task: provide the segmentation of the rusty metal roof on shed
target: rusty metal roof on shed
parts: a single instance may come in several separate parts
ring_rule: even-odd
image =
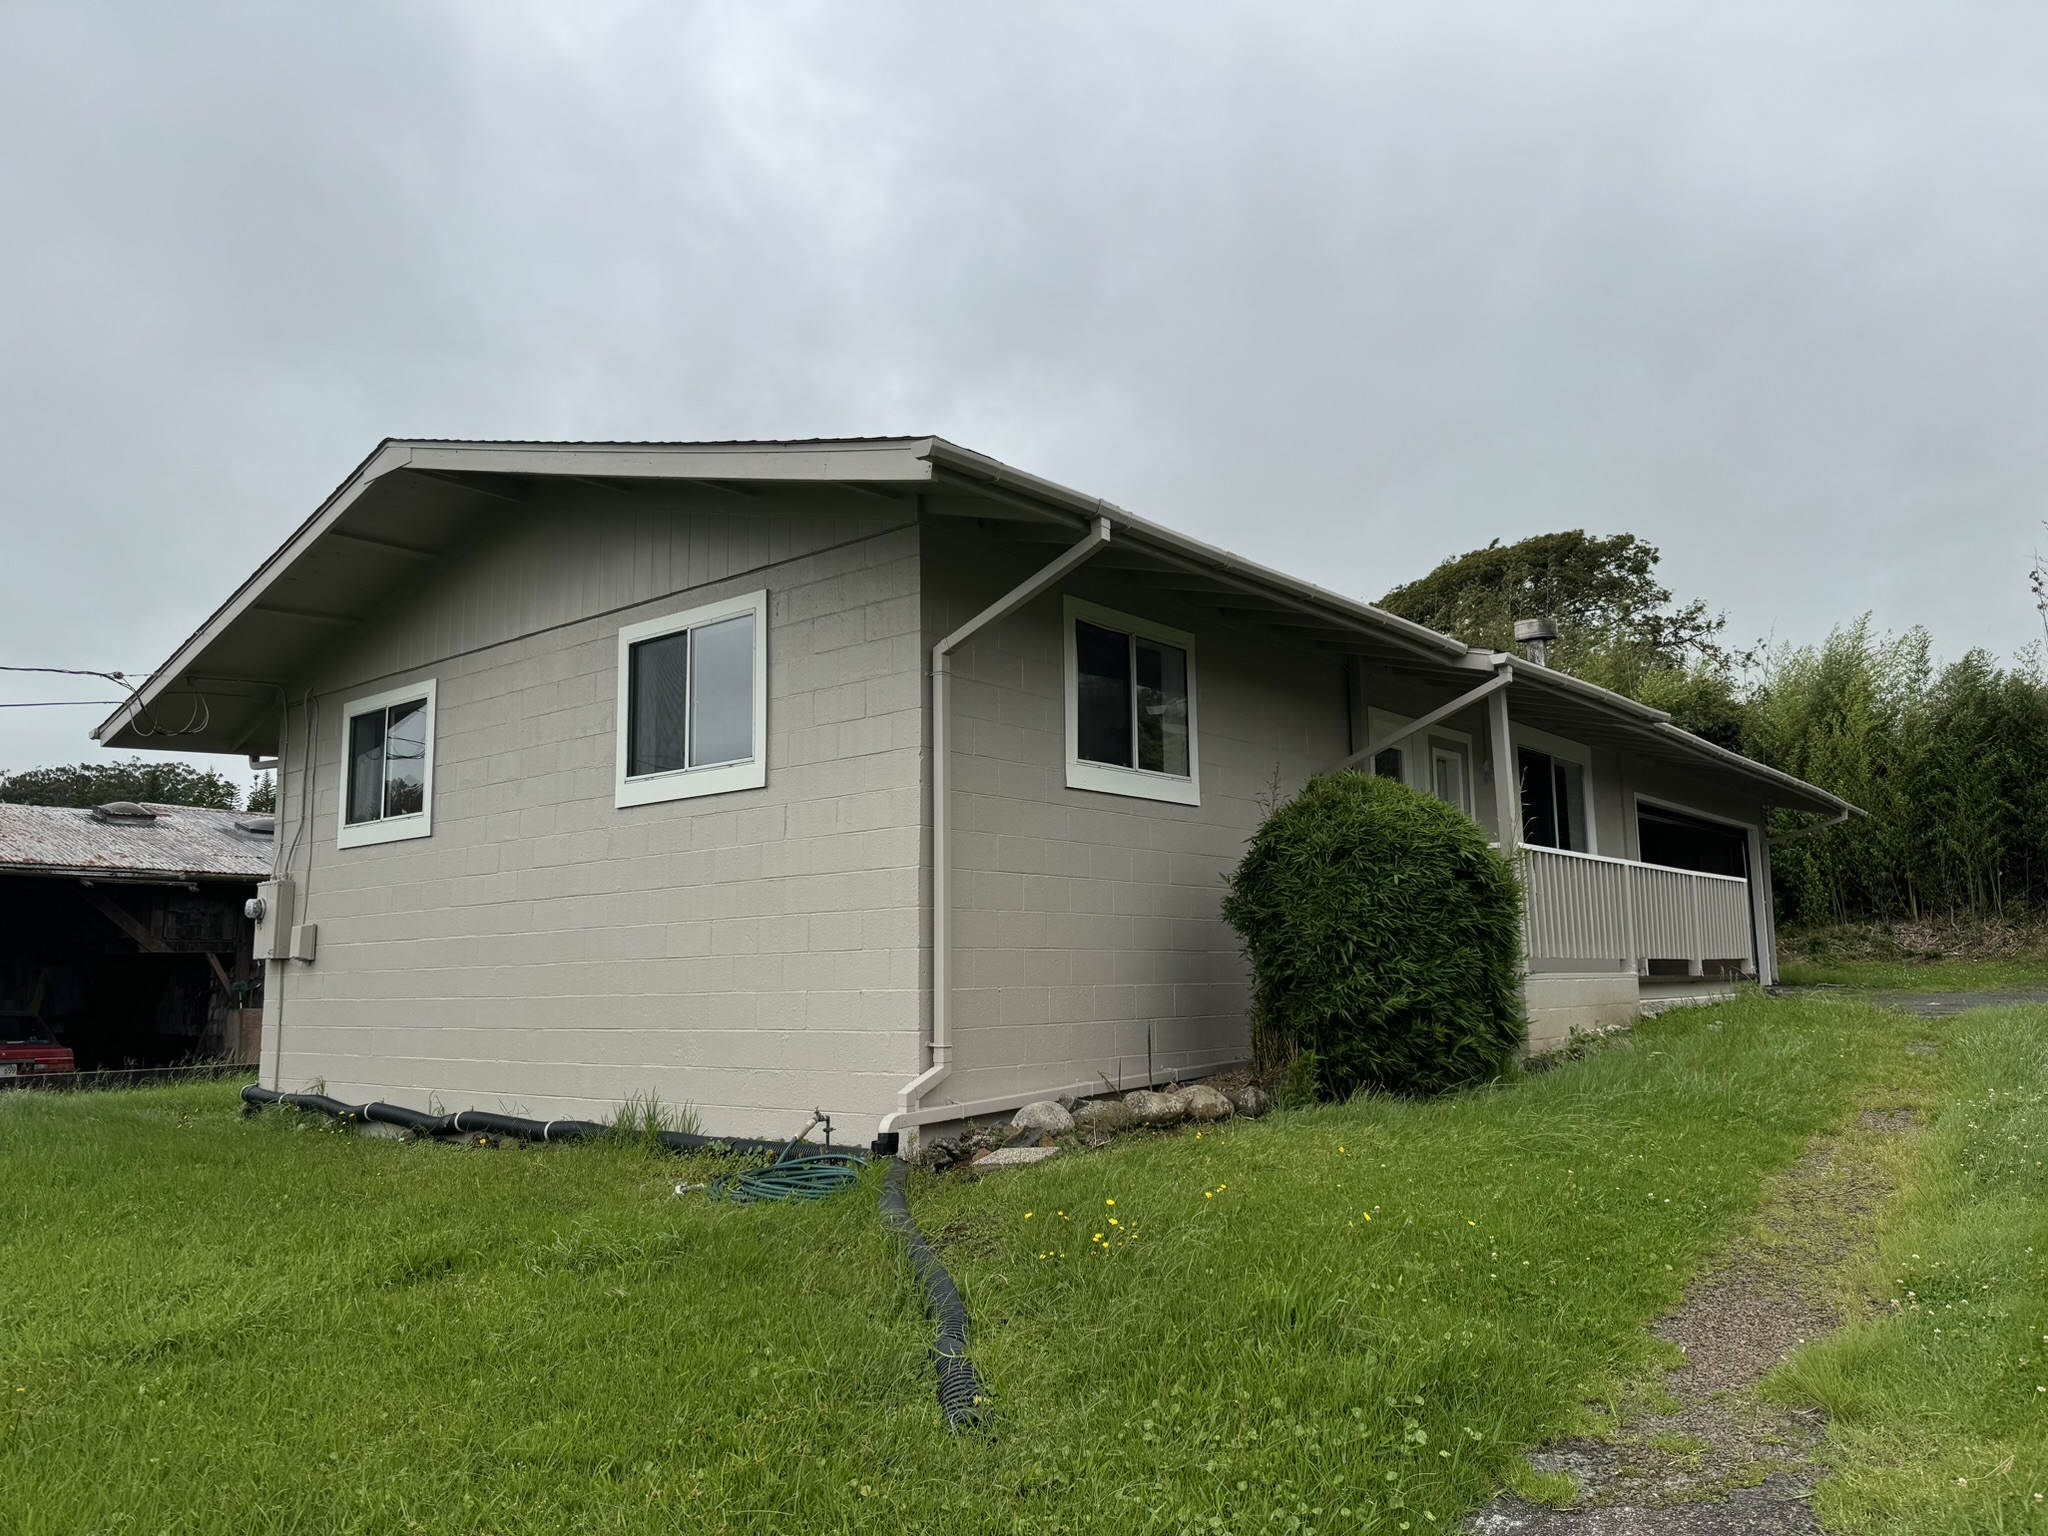
[[[150,803],[153,819],[100,820],[91,809],[0,804],[0,874],[71,875],[135,880],[252,882],[270,878],[275,838],[237,824],[257,820],[250,813]]]

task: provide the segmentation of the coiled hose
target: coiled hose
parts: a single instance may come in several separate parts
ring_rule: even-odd
[[[865,1157],[852,1151],[832,1150],[799,1156],[788,1155],[802,1142],[793,1142],[776,1161],[764,1168],[746,1170],[725,1176],[712,1183],[707,1190],[708,1197],[737,1204],[776,1202],[792,1199],[821,1199],[853,1183],[866,1163]]]
[[[905,1193],[908,1165],[899,1159],[893,1160],[885,1178],[879,1204],[882,1222],[902,1241],[927,1302],[927,1315],[938,1322],[938,1332],[932,1349],[939,1402],[949,1428],[977,1424],[983,1417],[984,1388],[967,1353],[967,1313],[956,1285],[912,1218]]]

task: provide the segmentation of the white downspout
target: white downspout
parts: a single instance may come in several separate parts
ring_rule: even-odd
[[[953,1045],[950,1024],[951,948],[951,882],[949,794],[950,654],[983,629],[1031,601],[1105,547],[1113,535],[1107,516],[1097,516],[1088,534],[1050,564],[934,645],[931,658],[932,784],[932,969],[930,1066],[899,1089],[899,1110],[884,1117],[878,1129],[883,1135],[896,1130],[919,1108],[921,1098],[951,1073]]]

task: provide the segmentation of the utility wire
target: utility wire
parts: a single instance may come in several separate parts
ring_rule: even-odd
[[[127,700],[103,701],[110,704],[134,704],[138,712],[133,722],[136,733],[145,736],[182,736],[198,734],[207,729],[211,722],[210,703],[203,694],[196,694],[191,716],[183,727],[172,730],[160,724],[150,709],[139,701],[140,687],[128,681],[131,676],[147,675],[114,671],[0,664],[0,672],[96,677],[111,681],[124,688],[131,695]],[[68,704],[98,703],[102,701],[62,701]],[[39,707],[25,704],[0,707]],[[199,718],[204,710],[204,722]]]
[[[98,677],[127,686],[127,678],[136,674],[117,671],[110,671],[39,666],[0,665],[0,672],[39,673]]]
[[[36,701],[0,703],[0,708],[57,707],[92,706],[104,706],[124,703],[126,700],[73,700],[71,701]]]

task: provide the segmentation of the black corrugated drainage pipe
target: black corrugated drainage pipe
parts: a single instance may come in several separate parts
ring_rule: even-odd
[[[614,1134],[614,1127],[603,1123],[580,1120],[539,1120],[468,1109],[448,1115],[436,1115],[382,1102],[351,1105],[324,1095],[283,1093],[251,1084],[242,1089],[241,1098],[250,1105],[278,1104],[323,1113],[337,1118],[398,1125],[431,1135],[486,1133],[538,1142],[582,1140]],[[676,1151],[719,1150],[781,1154],[788,1143],[750,1138],[709,1136],[666,1130],[657,1137],[662,1144]]]
[[[955,1283],[916,1225],[910,1213],[905,1192],[908,1164],[897,1158],[888,1169],[879,1202],[882,1220],[904,1245],[926,1299],[927,1315],[939,1324],[932,1351],[941,1408],[949,1428],[977,1424],[983,1416],[984,1389],[966,1350],[967,1314]]]

